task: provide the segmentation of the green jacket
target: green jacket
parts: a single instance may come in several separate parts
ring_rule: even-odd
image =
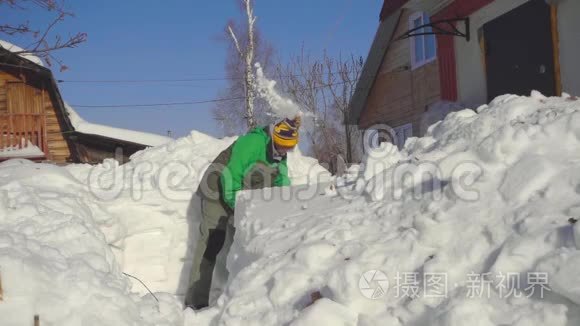
[[[218,165],[224,165],[224,169],[219,169],[219,193],[221,201],[227,205],[231,209],[235,209],[235,200],[237,192],[242,189],[258,189],[266,187],[291,185],[288,175],[287,160],[285,156],[279,161],[275,160],[273,154],[273,147],[269,127],[258,127],[244,135],[239,137],[233,144],[221,153],[214,161]]]

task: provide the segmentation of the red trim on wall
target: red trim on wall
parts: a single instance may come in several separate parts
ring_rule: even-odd
[[[440,88],[441,86],[440,95],[442,100],[456,101],[458,97],[456,72],[454,38],[449,36],[441,35],[437,35],[437,51],[439,68]]]
[[[407,0],[384,0],[382,8],[380,14],[379,19],[380,17],[380,21],[382,21],[386,18],[392,14],[409,1]]]
[[[456,62],[455,53],[455,37],[442,35],[437,35],[437,47],[440,75],[441,97],[443,100],[456,101],[458,97],[457,84]],[[496,0],[456,0],[433,16],[431,20],[440,20],[452,18],[462,18],[470,15]],[[470,34],[474,35],[473,30]],[[475,41],[472,38],[471,42]]]

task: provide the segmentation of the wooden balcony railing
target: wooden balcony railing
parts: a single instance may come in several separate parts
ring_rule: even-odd
[[[48,146],[47,141],[46,120],[44,114],[21,113],[22,114],[0,114],[0,156],[12,152],[16,154],[21,150],[32,146],[36,147],[46,156]],[[29,154],[22,156],[31,156]],[[25,150],[20,152],[26,153]],[[29,152],[34,154],[34,151]]]

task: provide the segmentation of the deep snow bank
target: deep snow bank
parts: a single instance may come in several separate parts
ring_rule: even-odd
[[[153,303],[153,297],[147,296],[142,298],[130,293],[130,283],[122,273],[100,229],[111,223],[111,217],[100,203],[94,201],[86,186],[80,183],[62,168],[45,164],[36,164],[23,160],[12,160],[0,164],[0,273],[4,295],[0,307],[0,325],[31,325],[34,315],[38,314],[43,325],[160,325],[179,324],[181,319],[181,305],[171,296],[158,295],[161,302],[158,306]]]
[[[207,167],[218,154],[233,142],[236,138],[217,139],[195,131],[188,136],[166,144],[139,152],[132,156],[130,162],[120,166],[113,160],[107,160],[103,164],[92,167],[81,165],[72,165],[66,168],[91,188],[91,191],[107,206],[107,211],[115,217],[115,221],[110,228],[103,229],[123,270],[142,279],[154,291],[161,291],[183,295],[186,290],[192,258],[192,245],[196,243],[199,218],[197,200],[193,195]],[[289,175],[294,184],[316,182],[315,176],[330,176],[314,159],[302,156],[299,152],[289,153]],[[136,281],[132,290],[145,294],[147,290]]]
[[[452,113],[443,121],[431,126],[425,138],[411,138],[401,152],[388,144],[368,155],[364,172],[340,183],[345,185],[330,195],[322,196],[318,193],[308,201],[288,199],[267,202],[245,194],[240,204],[245,208],[236,215],[237,233],[228,264],[233,273],[217,306],[207,311],[187,314],[186,324],[194,325],[199,322],[223,325],[306,325],[321,324],[364,325],[445,325],[450,326],[483,325],[578,325],[580,321],[580,224],[572,225],[567,221],[580,215],[580,101],[575,97],[546,98],[535,92],[529,97],[503,96],[480,108]],[[318,291],[323,299],[312,302]]]
[[[97,200],[106,206],[107,212],[115,218],[108,228],[102,228],[123,271],[139,278],[153,291],[167,292],[180,295],[185,293],[191,256],[190,244],[195,243],[195,232],[198,216],[195,198],[193,194],[206,167],[218,154],[232,142],[234,138],[219,140],[195,131],[188,136],[163,145],[138,152],[132,156],[130,162],[120,165],[115,160],[105,160],[102,164],[94,166],[82,165],[71,165],[66,168],[83,183],[87,185]],[[132,290],[142,294],[148,293],[146,288],[134,279]]]
[[[0,164],[0,274],[4,291],[4,301],[0,302],[0,325],[18,325],[29,324],[35,314],[40,314],[42,325],[182,325],[182,297],[188,281],[192,250],[191,245],[196,241],[198,216],[193,194],[207,166],[234,138],[220,140],[197,132],[193,132],[187,137],[136,153],[128,164],[120,165],[115,160],[107,160],[99,165],[72,165],[61,167],[45,164],[34,164],[25,160],[13,160]],[[324,171],[315,161],[292,152],[289,164],[290,175],[294,183],[307,182],[310,174],[314,175]],[[140,278],[155,293],[159,303],[152,297],[141,283],[121,272]]]

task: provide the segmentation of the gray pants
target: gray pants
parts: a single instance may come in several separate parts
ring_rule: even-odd
[[[201,194],[201,213],[200,234],[195,248],[189,288],[185,300],[185,305],[197,309],[205,307],[217,299],[228,276],[228,272],[226,268],[226,259],[234,237],[233,217],[224,207],[221,201],[210,199]],[[271,167],[259,161],[244,178],[243,189],[262,189],[265,185],[273,186],[273,181],[279,173],[277,167]],[[219,173],[210,173],[205,175],[203,179],[209,190],[215,192],[219,191]]]
[[[215,269],[216,281],[226,282],[228,273],[225,264],[225,259],[233,241],[233,237],[235,230],[233,226],[233,218],[223,206],[221,201],[211,200],[201,196],[201,221],[199,229],[198,239],[195,248],[189,288],[185,298],[185,305],[196,309],[200,309],[209,305],[210,297],[210,291],[212,288],[212,281]],[[216,294],[212,292],[212,300],[217,299]]]

